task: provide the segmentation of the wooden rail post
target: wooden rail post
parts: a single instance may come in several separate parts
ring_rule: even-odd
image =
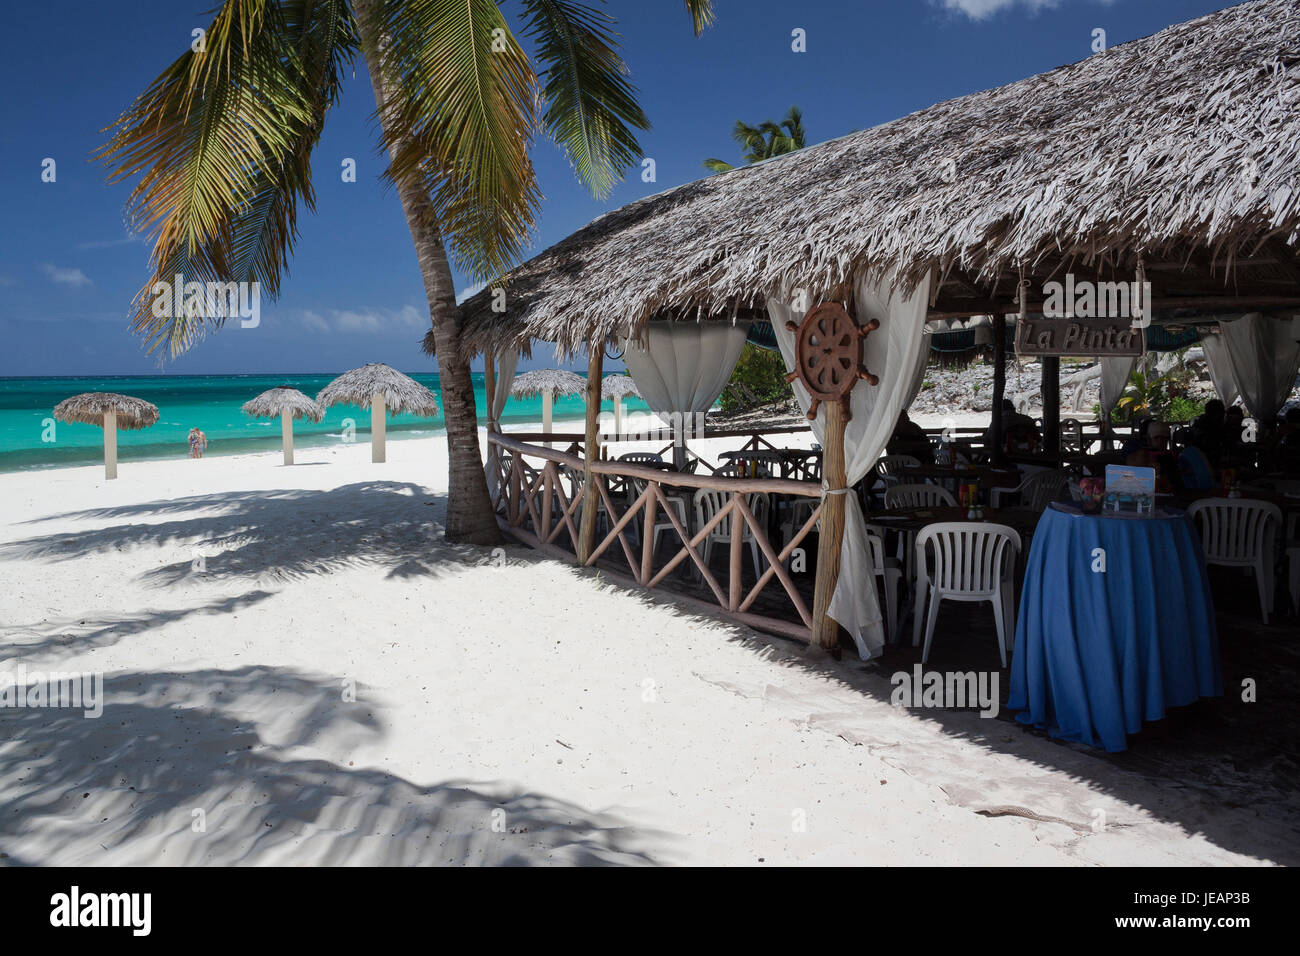
[[[596,477],[590,468],[594,457],[600,456],[599,431],[599,417],[601,398],[601,385],[603,362],[603,343],[593,341],[588,343],[589,352],[586,391],[585,435],[583,459],[584,463],[583,500],[577,555],[580,563],[584,563],[593,550],[594,542],[598,496],[594,481]]]
[[[1059,460],[1061,452],[1060,443],[1060,358],[1056,356],[1043,356],[1041,360],[1041,392],[1043,412],[1043,435],[1044,451]]]
[[[845,493],[833,493],[846,487],[847,481],[844,445],[845,421],[844,412],[839,402],[830,402],[821,406],[825,411],[823,474],[824,487],[829,492],[824,499],[820,525],[813,612],[812,643],[825,648],[837,648],[839,626],[828,614],[830,602],[838,582],[845,517]],[[862,582],[862,586],[874,586],[869,582]]]
[[[1001,466],[1004,462],[1004,431],[1002,405],[1005,395],[1006,373],[1006,315],[998,313],[994,315],[992,321],[994,340],[994,364],[992,410],[990,426],[992,448],[985,450],[991,454],[992,463],[996,466]]]

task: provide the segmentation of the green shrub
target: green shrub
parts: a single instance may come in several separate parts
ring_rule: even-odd
[[[793,399],[792,387],[785,381],[786,371],[780,351],[762,349],[747,342],[733,372],[719,399],[721,410],[727,413],[742,411],[774,402]]]
[[[1165,411],[1166,421],[1174,423],[1183,423],[1192,421],[1204,413],[1205,407],[1204,402],[1188,397],[1181,396],[1171,399]]]

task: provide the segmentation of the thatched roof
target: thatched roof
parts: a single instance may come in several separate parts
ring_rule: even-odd
[[[138,398],[109,392],[91,392],[76,395],[59,402],[53,410],[54,417],[63,422],[89,424],[102,426],[105,413],[111,410],[116,412],[116,427],[120,429],[139,430],[153,425],[159,420],[158,406]]]
[[[394,414],[408,413],[423,417],[434,417],[440,412],[435,393],[408,376],[382,363],[372,363],[342,374],[324,387],[316,396],[316,403],[325,409],[335,404],[350,404],[364,407],[370,405],[375,392],[383,392],[387,411]]]
[[[582,394],[586,388],[586,379],[570,371],[555,369],[529,371],[516,375],[511,384],[511,394],[516,397],[532,397],[540,394],[548,389],[555,395],[571,395]]]
[[[628,374],[612,374],[604,377],[602,381],[601,392],[603,398],[621,398],[629,396],[641,397],[635,382]]]
[[[631,329],[639,333],[651,316],[722,318],[761,304],[788,281],[821,298],[860,271],[909,289],[932,268],[940,279],[935,296],[967,295],[970,305],[938,314],[1005,311],[1022,268],[1036,282],[1083,265],[1132,280],[1138,254],[1152,268],[1173,270],[1150,276],[1159,294],[1187,275],[1223,294],[1237,294],[1244,278],[1283,283],[1295,295],[1299,272],[1294,246],[1300,235],[1300,0],[1255,0],[1188,22],[1009,86],[952,99],[883,125],[660,193],[607,213],[504,277],[506,311],[493,313],[491,287],[465,302],[466,338],[476,350],[489,345],[520,347],[531,337],[557,343],[562,354]],[[1266,238],[1274,254],[1256,275],[1244,275],[1242,257],[1254,254]]]
[[[265,391],[242,406],[242,411],[250,416],[262,418],[272,418],[280,416],[282,412],[288,410],[291,414],[292,419],[306,419],[315,423],[323,419],[325,412],[316,402],[302,392],[290,386],[280,386]]]

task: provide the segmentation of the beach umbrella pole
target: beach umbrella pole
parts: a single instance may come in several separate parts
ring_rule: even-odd
[[[376,392],[372,398],[372,407],[371,411],[372,423],[371,433],[372,437],[372,463],[384,463],[386,459],[385,449],[386,427],[386,409],[384,396],[382,392]]]
[[[284,465],[294,465],[293,439],[293,421],[291,412],[287,409],[283,409],[281,413],[282,435]]]
[[[117,479],[117,454],[116,411],[110,410],[105,412],[103,429],[104,455],[106,479]]]
[[[614,427],[615,435],[621,435],[622,431],[622,398],[616,395],[613,400],[614,402]]]
[[[551,389],[543,389],[543,415],[542,430],[544,434],[548,435],[552,433],[553,408],[553,394]],[[548,440],[544,446],[551,449],[552,443]]]

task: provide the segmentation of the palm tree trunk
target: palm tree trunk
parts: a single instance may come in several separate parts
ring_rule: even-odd
[[[454,283],[445,247],[431,203],[420,182],[408,179],[395,185],[413,240],[426,293],[435,341],[441,388],[441,400],[449,452],[449,485],[445,534],[448,540],[490,545],[502,540],[491,506],[478,440],[476,404],[468,356],[462,351],[460,342],[461,314],[455,299]],[[354,0],[354,7],[382,128],[390,143],[390,156],[400,148],[390,111],[385,108],[388,97],[376,54],[386,46],[384,37],[374,35],[375,0]]]

